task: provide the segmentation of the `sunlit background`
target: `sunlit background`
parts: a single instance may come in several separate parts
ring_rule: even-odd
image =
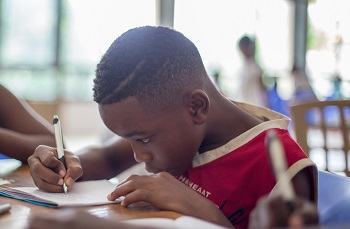
[[[40,105],[51,105],[52,112],[60,113],[64,130],[71,148],[76,148],[99,141],[106,131],[100,120],[96,106],[92,99],[92,82],[96,65],[113,40],[130,28],[146,25],[159,25],[164,24],[159,15],[159,0],[0,0],[0,82],[18,96],[24,98],[40,110]],[[299,60],[295,58],[295,36],[298,29],[295,25],[296,17],[295,12],[296,2],[305,2],[301,0],[217,0],[213,1],[193,0],[175,0],[173,7],[172,26],[193,41],[198,47],[209,75],[220,73],[219,86],[227,96],[234,99],[237,93],[239,82],[238,71],[243,62],[236,43],[243,34],[255,36],[257,48],[257,58],[264,71],[264,76],[278,82],[277,95],[280,100],[288,103],[293,96],[295,81],[290,72]],[[307,34],[306,41],[305,70],[313,91],[319,100],[350,97],[350,65],[346,63],[350,56],[350,13],[350,0],[309,0],[307,6]],[[280,107],[282,113],[289,114]]]

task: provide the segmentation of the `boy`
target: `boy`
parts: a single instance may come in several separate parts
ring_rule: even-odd
[[[275,129],[285,145],[289,167],[288,175],[293,181],[298,196],[307,200],[316,201],[317,173],[314,165],[288,133],[287,126],[290,120],[284,116],[266,109],[246,104],[233,102],[222,96],[209,79],[196,46],[182,34],[174,30],[164,27],[146,26],[129,30],[114,41],[101,60],[97,67],[94,83],[94,99],[99,105],[100,116],[109,129],[123,138],[97,149],[89,150],[77,157],[66,151],[67,172],[55,156],[56,150],[41,145],[28,160],[35,184],[41,189],[53,192],[62,192],[63,179],[70,190],[78,178],[84,180],[110,178],[134,164],[133,155],[137,162],[144,162],[146,170],[155,174],[148,176],[133,175],[120,183],[112,193],[107,196],[110,201],[122,196],[126,196],[121,205],[126,206],[137,201],[146,201],[161,209],[170,210],[196,217],[228,227],[247,228],[250,213],[259,198],[272,192],[276,182],[271,173],[264,141],[267,129]]]

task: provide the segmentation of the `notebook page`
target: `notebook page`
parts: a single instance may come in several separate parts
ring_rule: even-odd
[[[98,205],[105,204],[120,203],[122,199],[118,199],[115,201],[111,201],[107,200],[107,195],[114,190],[115,186],[116,185],[106,180],[98,180],[96,181],[90,181],[76,182],[71,190],[67,194],[63,193],[52,193],[46,192],[41,190],[36,187],[27,187],[5,188],[0,188],[0,191],[9,196],[14,198],[18,197],[23,200],[39,201],[40,202],[52,204],[57,204],[58,207],[69,206],[81,206]]]

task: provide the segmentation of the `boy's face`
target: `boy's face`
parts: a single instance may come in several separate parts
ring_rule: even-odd
[[[189,110],[185,105],[179,106],[175,109],[159,111],[152,113],[147,112],[141,107],[136,99],[128,99],[118,103],[99,106],[100,114],[103,121],[108,128],[116,134],[128,140],[134,151],[134,157],[139,162],[144,162],[146,170],[153,173],[157,173],[165,170],[173,175],[182,175],[191,164],[194,156],[198,150],[201,142],[200,135],[201,127],[193,123],[193,119]]]

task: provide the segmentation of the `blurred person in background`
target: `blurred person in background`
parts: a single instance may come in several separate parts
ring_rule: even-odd
[[[266,94],[262,79],[263,71],[261,67],[258,64],[255,57],[255,52],[256,48],[254,39],[247,35],[243,35],[239,40],[238,45],[242,55],[244,59],[243,64],[239,72],[239,76],[240,84],[239,89],[238,96],[235,100],[244,102],[263,107],[268,107]]]

